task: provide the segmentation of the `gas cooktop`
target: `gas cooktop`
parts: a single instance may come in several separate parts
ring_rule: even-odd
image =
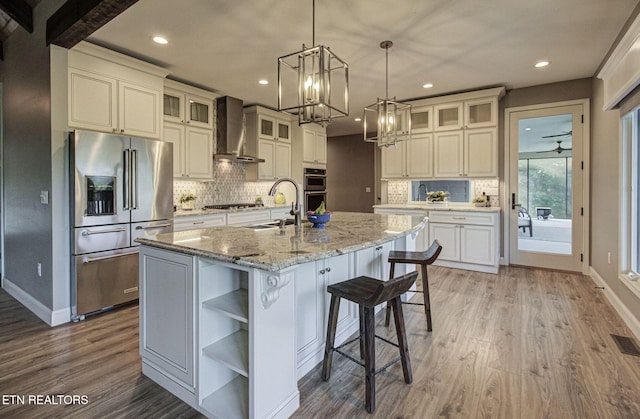
[[[237,203],[233,204],[226,204],[206,205],[202,208],[205,209],[220,209],[222,210],[227,209],[231,209],[252,208],[259,207],[263,206],[258,204],[252,203]]]

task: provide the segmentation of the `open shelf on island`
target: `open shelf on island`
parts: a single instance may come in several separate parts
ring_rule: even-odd
[[[213,416],[228,419],[243,418],[249,418],[248,381],[245,377],[239,376],[227,384],[207,397],[202,402],[202,407]]]
[[[213,359],[223,364],[232,370],[248,378],[248,367],[249,363],[248,356],[248,332],[244,330],[240,330],[202,349],[204,354]]]
[[[232,318],[244,323],[248,323],[248,293],[246,289],[239,289],[229,293],[203,302],[203,306],[212,310],[216,310],[225,314]]]

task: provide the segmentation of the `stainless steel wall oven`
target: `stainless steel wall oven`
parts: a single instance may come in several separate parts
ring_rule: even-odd
[[[305,211],[313,211],[324,201],[327,206],[326,193],[326,169],[306,168],[304,170],[304,193],[305,197],[304,204]]]

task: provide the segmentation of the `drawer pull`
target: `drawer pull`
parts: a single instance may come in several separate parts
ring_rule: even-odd
[[[193,225],[202,224],[204,224],[204,221],[201,221],[197,222],[193,222]]]
[[[82,236],[86,236],[98,234],[117,233],[122,232],[126,232],[126,228],[114,228],[116,229],[103,230],[95,231],[87,230],[83,230],[81,233]]]
[[[463,220],[467,218],[465,217],[452,217],[452,219],[461,220]]]

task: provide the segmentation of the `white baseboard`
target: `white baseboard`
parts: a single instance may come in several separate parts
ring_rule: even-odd
[[[3,289],[43,321],[52,327],[62,324],[70,322],[71,318],[71,311],[70,307],[56,310],[51,310],[5,277],[3,280]]]
[[[622,302],[614,292],[610,288],[601,276],[590,266],[590,276],[596,285],[604,288],[603,292],[618,314],[629,328],[637,339],[640,339],[640,322]]]

